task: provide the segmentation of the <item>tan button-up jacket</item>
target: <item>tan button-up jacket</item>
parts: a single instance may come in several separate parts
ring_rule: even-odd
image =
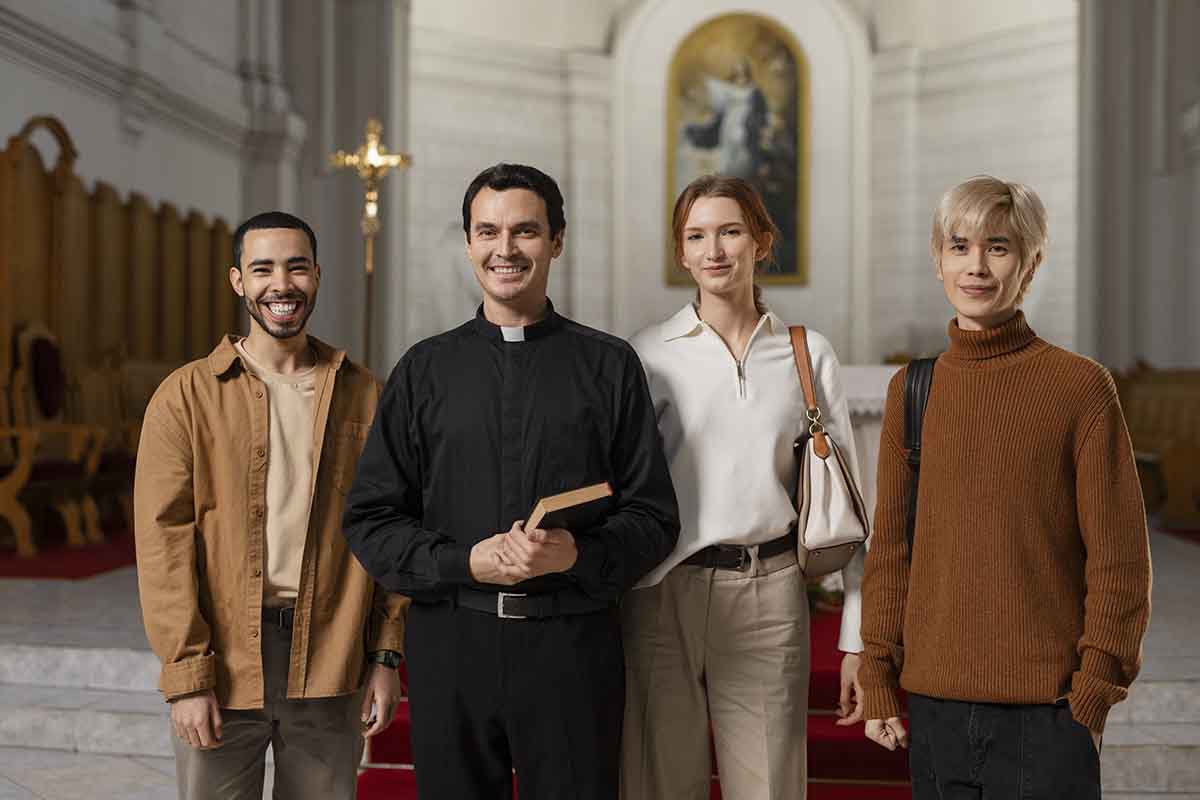
[[[264,689],[260,636],[263,590],[268,412],[266,386],[246,370],[233,344],[238,338],[227,335],[209,356],[174,371],[158,388],[146,410],[138,453],[135,486],[135,527],[140,595],[145,627],[152,648],[163,664],[159,687],[167,699],[212,688],[222,708],[262,708]],[[310,335],[317,354],[313,486],[295,489],[310,492],[312,501],[297,601],[288,682],[288,698],[315,698],[350,693],[361,685],[367,652],[380,649],[401,651],[408,598],[379,590],[348,549],[340,528],[344,501],[377,404],[380,386],[371,373]]]

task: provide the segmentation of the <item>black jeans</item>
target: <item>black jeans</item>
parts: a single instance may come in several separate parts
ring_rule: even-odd
[[[617,609],[538,620],[506,619],[449,604],[433,605],[413,603],[407,616],[406,637],[414,759],[419,800],[511,800],[514,767],[521,800],[614,800],[618,795],[618,771],[624,700],[625,667]]]
[[[910,694],[908,703],[910,730],[910,764],[914,800],[1097,800],[1101,797],[1099,756],[1087,727],[1075,721],[1065,700],[1055,705],[1010,705],[963,702]]]

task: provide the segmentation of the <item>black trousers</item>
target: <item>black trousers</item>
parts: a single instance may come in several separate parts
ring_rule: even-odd
[[[616,800],[624,697],[624,661],[617,609],[538,620],[507,619],[451,605],[412,604],[407,618],[406,645],[416,780],[419,800],[510,800],[515,769],[521,800]]]
[[[908,703],[910,730],[910,764],[914,800],[1097,800],[1101,797],[1099,756],[1087,727],[1075,721],[1065,700],[1055,705],[1006,705],[943,700],[910,693]]]

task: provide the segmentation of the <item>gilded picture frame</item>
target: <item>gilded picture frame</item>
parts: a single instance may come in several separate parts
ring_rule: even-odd
[[[793,34],[771,18],[754,13],[733,13],[712,18],[694,29],[677,48],[670,65],[667,85],[666,206],[667,247],[665,281],[670,286],[688,286],[694,283],[675,258],[670,218],[677,197],[690,181],[708,172],[739,175],[757,186],[783,236],[775,246],[776,263],[762,265],[758,281],[764,284],[807,285],[809,280],[810,100],[809,63]]]

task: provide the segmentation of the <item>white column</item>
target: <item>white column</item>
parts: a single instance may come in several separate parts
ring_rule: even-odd
[[[1112,368],[1125,369],[1138,355],[1136,310],[1141,306],[1138,278],[1139,244],[1144,238],[1143,216],[1146,187],[1146,146],[1150,138],[1139,130],[1139,118],[1147,102],[1138,98],[1140,72],[1148,65],[1139,41],[1141,23],[1137,7],[1120,2],[1092,0],[1080,4],[1081,75],[1079,192],[1080,200],[1077,295],[1077,347]]]
[[[127,79],[120,102],[120,120],[122,133],[127,144],[136,146],[145,129],[153,100],[153,89],[147,73],[153,71],[152,43],[161,41],[164,36],[163,26],[158,17],[156,5],[152,0],[138,0],[126,4],[121,8],[120,33],[127,46]]]
[[[1179,217],[1186,220],[1190,240],[1186,245],[1179,264],[1184,301],[1176,306],[1184,311],[1176,316],[1182,329],[1176,340],[1178,363],[1195,367],[1200,361],[1200,305],[1200,226],[1193,221],[1200,212],[1200,100],[1185,109],[1180,118],[1180,128],[1186,165],[1186,179],[1189,191],[1187,205]]]
[[[409,265],[408,224],[408,170],[403,169],[387,175],[380,193],[384,228],[387,235],[386,246],[378,251],[384,257],[376,264],[375,313],[372,337],[374,354],[371,363],[377,374],[386,376],[410,344],[407,336],[408,296],[406,274]],[[394,152],[407,152],[410,140],[409,119],[410,73],[409,64],[411,17],[411,0],[391,0],[387,59],[387,91],[389,99],[387,113],[380,117],[384,124],[384,143]],[[416,153],[413,158],[418,166],[421,162],[422,154]]]
[[[282,58],[295,109],[306,119],[310,135],[300,151],[296,204],[299,213],[317,232],[322,276],[320,295],[310,326],[311,333],[344,350],[362,364],[362,322],[365,302],[364,249],[360,227],[364,187],[354,171],[330,169],[327,158],[335,149],[355,150],[364,139],[367,119],[375,116],[384,124],[383,141],[391,150],[406,150],[407,128],[408,0],[286,0],[285,34]],[[406,345],[404,334],[406,200],[404,171],[386,176],[380,190],[382,230],[376,242],[371,366],[379,376],[386,376]]]
[[[570,52],[567,56],[567,120],[566,143],[567,174],[563,187],[568,227],[564,269],[554,279],[551,294],[560,304],[559,310],[584,324],[606,330],[612,326],[612,219],[611,60],[606,56]]]
[[[283,7],[279,0],[243,0],[242,17],[243,24],[241,70],[244,83],[244,93],[250,112],[250,126],[244,145],[243,211],[246,216],[266,210],[296,211],[299,161],[307,130],[304,120],[292,110],[289,96],[283,81],[282,47],[284,32]]]

